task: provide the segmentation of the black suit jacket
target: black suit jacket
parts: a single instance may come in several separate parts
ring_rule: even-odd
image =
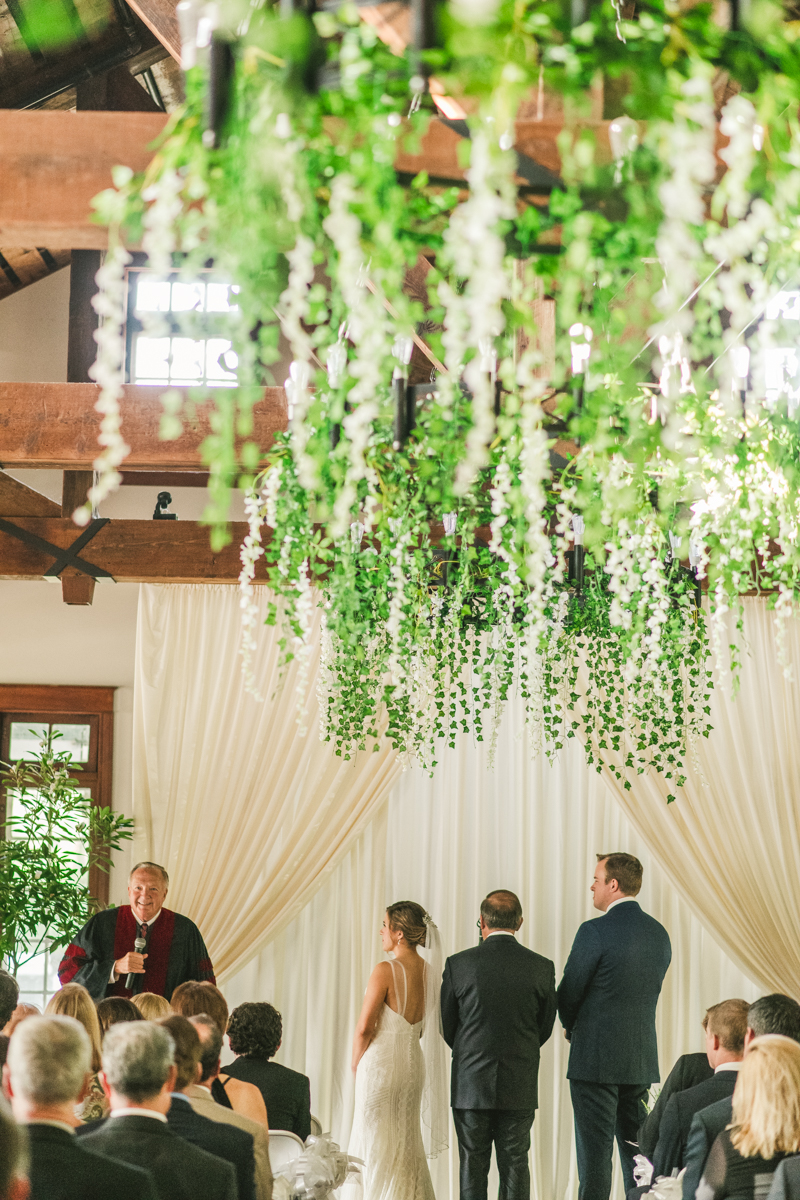
[[[266,1106],[270,1130],[286,1130],[296,1133],[304,1142],[310,1133],[310,1082],[307,1076],[271,1061],[240,1056],[230,1065],[223,1068],[221,1074],[256,1085],[261,1092]]]
[[[168,1127],[186,1141],[232,1164],[236,1171],[238,1200],[255,1200],[255,1187],[254,1178],[255,1166],[253,1137],[245,1131],[232,1126],[215,1122],[195,1112],[188,1097],[175,1096],[167,1115]]]
[[[737,1071],[719,1071],[710,1078],[682,1092],[676,1093],[668,1102],[661,1124],[661,1131],[653,1159],[654,1178],[663,1175],[669,1176],[675,1168],[682,1169],[685,1164],[689,1133],[695,1115],[715,1102],[732,1097],[737,1077]]]
[[[767,1200],[800,1200],[800,1156],[791,1156],[780,1163],[774,1176]]]
[[[168,1128],[166,1124],[147,1116],[127,1115],[92,1123],[79,1131],[80,1142],[87,1148],[134,1165],[145,1166],[150,1171],[160,1200],[213,1200],[237,1200],[235,1169],[231,1164],[188,1143]],[[118,1200],[113,1196],[108,1200]]]
[[[520,945],[513,936],[496,934],[477,946],[447,958],[443,976],[441,1004],[444,1038],[453,1050],[451,1081],[451,1103],[454,1108],[507,1110],[537,1107],[540,1048],[551,1035],[555,1017],[555,969],[552,961]]]
[[[695,1200],[695,1193],[700,1182],[705,1164],[716,1137],[732,1122],[732,1097],[717,1101],[696,1113],[692,1121],[686,1147],[685,1158],[686,1171],[683,1182],[683,1200]]]
[[[706,1053],[691,1053],[680,1056],[667,1077],[652,1109],[640,1126],[638,1133],[638,1150],[652,1162],[659,1136],[660,1124],[669,1099],[677,1092],[681,1092],[712,1077],[714,1073],[709,1064]]]
[[[664,976],[671,960],[671,944],[666,930],[653,918],[643,912],[636,901],[625,900],[600,917],[584,922],[577,932],[558,990],[558,1012],[571,1044],[567,1078],[601,1083],[649,1085],[659,1079],[655,1011]]]
[[[30,1150],[30,1164],[31,1200],[158,1200],[151,1176],[148,1172],[90,1151],[75,1136],[53,1126],[32,1124],[27,1127]]]

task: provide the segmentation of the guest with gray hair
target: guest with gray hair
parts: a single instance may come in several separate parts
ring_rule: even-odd
[[[27,1126],[31,1161],[29,1170],[32,1200],[108,1200],[109,1194],[116,1200],[157,1200],[149,1173],[93,1153],[76,1140],[74,1108],[84,1097],[91,1077],[91,1043],[82,1025],[73,1018],[65,1016],[30,1017],[18,1027],[11,1040],[6,1064],[3,1069],[3,1086],[17,1122]]]
[[[28,1164],[27,1142],[24,1127],[17,1125],[7,1102],[0,1097],[0,1200],[27,1200],[30,1195],[30,1187],[27,1170]]]
[[[79,1132],[81,1146],[131,1164],[148,1167],[160,1200],[237,1200],[236,1171],[231,1164],[183,1140],[168,1128],[167,1118],[177,1077],[173,1039],[165,1027],[143,1021],[115,1024],[106,1033],[103,1044],[101,1077],[110,1100],[111,1113],[108,1119],[85,1126]]]

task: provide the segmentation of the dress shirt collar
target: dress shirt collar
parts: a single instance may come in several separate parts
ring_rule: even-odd
[[[34,1119],[24,1123],[31,1126],[46,1126],[61,1130],[73,1136],[75,1135],[75,1127],[71,1126],[67,1122],[63,1122],[56,1119]]]
[[[138,926],[145,925],[149,927],[153,925],[160,915],[161,909],[156,913],[154,917],[147,921],[140,921],[136,915],[131,907],[131,909],[134,920]]]
[[[112,1119],[127,1116],[131,1116],[153,1118],[167,1125],[167,1117],[163,1114],[154,1110],[132,1107],[125,1107],[111,1111],[110,1116]]]
[[[485,940],[493,936],[498,936],[500,935],[509,936],[516,939],[516,931],[506,930],[490,930],[486,936]]]
[[[632,896],[622,896],[610,903],[606,910],[606,914],[612,910],[615,907],[625,902],[635,902],[636,898]]]
[[[174,1092],[170,1094],[172,1099],[178,1099],[183,1100],[188,1103],[190,1103],[189,1097],[183,1092]]]
[[[742,1066],[742,1060],[732,1061],[722,1063],[715,1067],[715,1074],[722,1072],[729,1071],[738,1072]]]

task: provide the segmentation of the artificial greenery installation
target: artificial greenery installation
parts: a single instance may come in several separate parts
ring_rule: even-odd
[[[79,769],[69,752],[58,750],[57,735],[49,731],[36,756],[5,767],[1,774],[8,807],[11,800],[12,815],[6,817],[5,837],[0,841],[0,962],[6,963],[13,973],[38,954],[66,946],[90,915],[100,907],[88,888],[88,873],[93,866],[108,873],[114,852],[132,837],[133,820],[101,807],[82,795],[70,772]]]
[[[117,419],[125,237],[140,239],[156,271],[195,271],[208,261],[240,290],[232,320],[241,387],[213,392],[215,431],[205,447],[215,499],[209,518],[217,544],[224,536],[230,486],[246,487],[251,530],[242,551],[246,660],[256,635],[251,583],[263,552],[284,624],[286,659],[298,659],[302,713],[313,606],[323,605],[321,695],[324,733],[346,757],[384,732],[399,750],[432,765],[436,745],[462,728],[492,742],[509,688],[520,687],[532,724],[550,751],[577,733],[591,762],[626,777],[654,766],[678,789],[688,746],[709,730],[709,646],[721,654],[741,624],[741,595],[755,585],[772,592],[780,621],[788,615],[798,590],[798,364],[789,348],[797,338],[800,243],[800,25],[766,0],[732,1],[726,15],[703,3],[542,0],[456,0],[423,6],[417,45],[394,55],[349,3],[311,11],[225,0],[211,6],[184,0],[187,104],[173,119],[144,178],[122,171],[97,206],[113,237],[102,280],[99,378],[106,447],[96,499],[112,486],[125,450]],[[518,178],[514,115],[536,95],[563,96],[560,176],[547,196]],[[435,113],[433,93],[462,106],[467,126],[468,187],[394,169],[399,149],[414,152]],[[251,408],[278,357],[278,328],[291,345],[288,428],[267,452],[250,439]],[[556,300],[555,360],[544,359],[532,312],[543,294]],[[405,390],[412,336],[417,333],[435,364],[427,387]],[[586,97],[600,75],[617,107],[614,125],[589,121]],[[181,429],[180,397],[166,394],[164,435]],[[552,419],[573,448],[553,460]],[[406,284],[421,255],[426,273],[421,293]],[[696,604],[699,580],[707,580],[708,616]]]

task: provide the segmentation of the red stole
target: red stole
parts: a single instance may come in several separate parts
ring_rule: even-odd
[[[135,977],[142,982],[139,991],[147,991],[166,996],[167,972],[175,925],[175,913],[162,907],[157,919],[148,929],[146,948],[144,952],[147,956],[144,963],[145,975]],[[114,960],[116,961],[135,948],[134,943],[142,926],[136,919],[129,905],[119,906],[115,931],[114,948]],[[124,980],[121,976],[113,986],[112,994],[130,997],[133,993],[124,986]]]

